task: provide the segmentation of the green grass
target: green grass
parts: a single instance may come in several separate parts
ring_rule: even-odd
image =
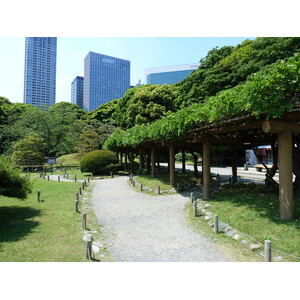
[[[72,153],[74,154],[69,154],[61,156],[57,158],[57,164],[63,163],[61,164],[65,165],[78,165],[79,167],[79,160],[81,159],[78,159],[77,154],[78,153]]]
[[[163,191],[168,191],[173,189],[170,184],[170,178],[168,173],[157,173],[154,179],[153,177],[152,179],[151,175],[139,175],[135,178],[137,182],[143,184],[143,186],[148,187],[156,191],[158,186],[160,186],[160,190]],[[190,182],[194,184],[196,184],[200,179],[192,174],[193,173],[178,173],[177,171],[176,176],[177,183],[181,185],[185,183]],[[153,194],[153,192],[147,192],[145,193]]]
[[[252,237],[259,242],[263,244],[265,239],[272,240],[272,248],[295,256],[300,257],[300,204],[299,199],[296,199],[295,219],[289,222],[281,220],[279,214],[279,205],[278,194],[269,193],[265,191],[264,186],[249,184],[238,184],[233,186],[229,185],[215,195],[213,199],[207,203],[211,204],[210,211],[219,216],[219,220],[225,222],[230,226]],[[272,252],[274,256],[283,256],[284,260],[289,261],[299,261],[276,252]],[[201,225],[194,224],[196,227]],[[219,236],[225,236],[223,233]],[[192,210],[192,206],[188,209]]]
[[[28,261],[32,262],[57,261],[63,261],[82,262],[87,261],[85,257],[85,243],[82,239],[84,233],[81,227],[81,214],[75,212],[74,205],[75,195],[82,183],[64,182],[47,181],[39,178],[35,175],[33,191],[26,200],[22,200],[0,196],[0,225],[1,229],[0,234],[0,261],[13,262],[17,262]],[[90,209],[87,218],[87,227],[97,230],[97,235],[101,234],[101,228],[97,224],[96,219]],[[110,260],[107,249],[103,249],[104,260]],[[37,202],[37,198],[36,193],[38,189],[41,191],[41,202]],[[80,204],[83,201],[81,195]],[[91,187],[85,191],[86,194]]]

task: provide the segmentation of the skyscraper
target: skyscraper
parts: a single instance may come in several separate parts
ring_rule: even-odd
[[[57,45],[57,37],[26,37],[25,54],[25,63],[24,86],[24,102],[36,106],[40,106],[45,104],[51,106],[55,104],[56,86],[56,67]]]
[[[84,78],[80,76],[77,76],[74,80],[71,85],[71,103],[77,104],[82,110],[83,108],[83,92],[84,82]]]
[[[145,70],[146,76],[146,80],[147,84],[171,84],[179,82],[186,78],[189,74],[198,68],[199,64],[195,63],[195,64],[180,65],[163,67],[151,68]]]
[[[83,108],[88,111],[96,110],[100,105],[108,102],[111,100],[121,98],[130,87],[130,61],[92,52],[89,52],[84,61],[84,89]]]

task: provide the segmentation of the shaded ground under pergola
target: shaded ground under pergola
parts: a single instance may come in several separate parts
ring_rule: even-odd
[[[266,144],[275,144],[278,152],[279,183],[280,217],[284,220],[292,220],[294,216],[293,173],[293,166],[295,174],[295,167],[293,164],[293,147],[297,138],[300,133],[300,108],[296,108],[290,112],[286,113],[279,118],[268,120],[263,116],[258,119],[250,115],[243,115],[225,119],[220,121],[211,123],[205,122],[199,124],[189,131],[177,141],[165,140],[152,140],[143,143],[134,148],[118,148],[117,150],[120,154],[121,163],[123,163],[122,154],[125,154],[125,167],[128,168],[127,156],[129,156],[130,166],[130,170],[133,171],[133,157],[134,153],[139,154],[139,169],[147,168],[151,170],[151,174],[154,178],[159,162],[159,155],[162,153],[168,153],[169,160],[168,164],[168,168],[170,175],[170,183],[174,188],[176,184],[175,163],[175,153],[182,150],[182,168],[185,172],[185,151],[196,151],[202,153],[203,173],[203,197],[208,200],[211,196],[211,146],[229,146],[232,150],[232,182],[237,183],[237,154],[238,148],[247,145],[256,146]],[[144,153],[148,154],[149,159],[145,162]],[[299,158],[294,154],[294,161]],[[273,159],[277,162],[277,156]]]

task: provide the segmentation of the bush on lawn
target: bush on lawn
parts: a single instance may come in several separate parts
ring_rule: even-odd
[[[81,158],[80,163],[80,168],[81,172],[90,172],[93,174],[97,174],[108,175],[110,171],[115,171],[113,172],[119,171],[121,167],[116,156],[114,152],[107,150],[95,150],[88,153]]]
[[[21,175],[21,170],[14,168],[12,161],[8,158],[0,154],[0,195],[11,197],[15,197],[23,199],[27,197],[28,194],[32,192],[32,182],[30,181],[29,174],[25,176]]]

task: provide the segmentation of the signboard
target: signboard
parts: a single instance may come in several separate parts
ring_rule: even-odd
[[[48,164],[52,164],[50,165],[55,164],[56,164],[56,158],[50,158],[49,156],[48,160]]]

